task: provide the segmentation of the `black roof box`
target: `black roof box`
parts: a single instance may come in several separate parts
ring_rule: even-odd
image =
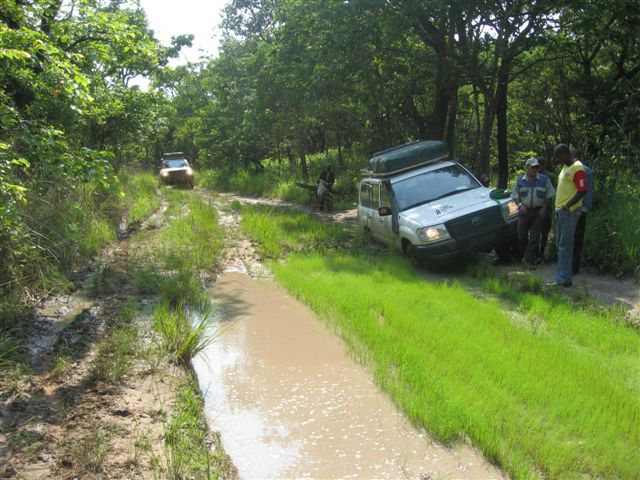
[[[445,143],[441,141],[415,141],[378,152],[369,160],[368,167],[369,174],[378,175],[383,175],[411,169],[435,161],[449,159],[449,154]]]

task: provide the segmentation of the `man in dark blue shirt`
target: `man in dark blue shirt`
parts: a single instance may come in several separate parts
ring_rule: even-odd
[[[518,205],[518,231],[519,253],[525,264],[532,265],[539,262],[539,246],[541,229],[545,215],[548,215],[547,203],[555,196],[555,190],[548,177],[538,172],[540,164],[537,158],[531,157],[525,161],[526,174],[518,178],[511,196]]]

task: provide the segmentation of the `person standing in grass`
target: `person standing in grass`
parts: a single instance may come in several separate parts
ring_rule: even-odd
[[[525,264],[532,265],[539,262],[539,250],[540,234],[544,219],[548,212],[547,205],[555,194],[555,190],[550,181],[545,175],[539,173],[540,162],[534,156],[525,161],[526,174],[516,180],[516,184],[512,192],[512,197],[518,206],[518,220],[517,225],[519,249],[519,254]]]
[[[581,158],[580,151],[576,148],[572,148],[571,151],[574,161],[582,162],[587,178],[587,190],[584,197],[580,215],[576,227],[573,250],[572,273],[573,275],[577,275],[580,270],[581,256],[583,247],[586,225],[587,213],[592,203],[593,191],[593,178],[591,169]]]
[[[567,144],[558,144],[554,150],[554,156],[557,163],[562,165],[562,169],[558,177],[558,185],[555,203],[556,229],[556,240],[558,259],[556,274],[556,281],[550,285],[568,287],[572,285],[573,248],[576,226],[581,213],[581,208],[583,204],[583,200],[588,188],[587,174],[582,163],[574,159]]]

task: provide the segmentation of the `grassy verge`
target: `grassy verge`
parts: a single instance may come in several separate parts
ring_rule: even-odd
[[[284,262],[272,262],[277,279],[339,330],[360,359],[370,363],[377,381],[416,424],[423,427],[447,444],[467,437],[492,461],[504,468],[514,478],[548,477],[553,478],[599,477],[604,478],[635,478],[640,467],[637,451],[640,435],[640,340],[638,330],[627,328],[615,313],[579,308],[560,296],[525,291],[509,294],[509,300],[517,305],[517,316],[509,314],[499,302],[477,299],[459,285],[433,284],[421,280],[403,258],[391,257],[375,260],[346,251],[305,254],[294,253]],[[275,218],[271,227],[247,228],[254,238],[268,246],[275,231],[283,238],[294,237],[286,221]],[[487,279],[484,287],[498,293],[507,286]],[[273,216],[257,212],[267,224]]]
[[[13,253],[5,271],[0,277],[8,282],[0,286],[0,369],[12,368],[24,360],[23,351],[23,334],[28,325],[24,325],[23,320],[28,317],[32,305],[29,299],[49,293],[70,291],[75,288],[66,276],[73,268],[95,256],[101,249],[116,238],[116,231],[122,216],[133,222],[148,216],[160,203],[155,189],[156,181],[152,175],[143,173],[124,173],[121,177],[124,196],[103,191],[94,185],[80,185],[71,191],[59,192],[53,189],[44,197],[33,192],[25,209],[24,218],[25,234],[21,236],[24,243],[12,246]],[[60,357],[60,370],[64,359]]]
[[[325,253],[350,244],[352,240],[352,233],[342,225],[332,224],[322,224],[313,217],[305,213],[290,211],[283,215],[282,210],[259,206],[242,208],[242,227],[244,232],[254,239],[259,238],[259,251],[264,258],[278,259],[288,253],[295,252],[310,252],[314,251]]]
[[[193,478],[217,478],[229,470],[228,461],[217,447],[215,454],[210,447],[212,440],[203,413],[203,401],[190,369],[191,359],[212,340],[206,336],[205,330],[210,304],[200,277],[200,273],[210,271],[215,267],[222,244],[222,235],[217,225],[217,210],[192,192],[173,190],[164,190],[169,202],[167,216],[170,220],[165,228],[135,235],[134,240],[138,245],[138,257],[133,261],[138,267],[132,273],[131,279],[140,293],[150,293],[159,294],[160,300],[153,313],[153,324],[158,337],[158,346],[161,354],[185,371],[183,382],[178,387],[176,403],[164,424],[166,478],[174,479]],[[199,317],[200,321],[193,321],[191,317]]]

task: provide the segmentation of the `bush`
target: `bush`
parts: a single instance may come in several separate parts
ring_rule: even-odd
[[[617,193],[610,196],[607,200],[600,203],[598,208],[589,213],[587,220],[585,239],[585,260],[603,270],[609,271],[618,275],[631,275],[640,276],[640,198],[637,194]]]

